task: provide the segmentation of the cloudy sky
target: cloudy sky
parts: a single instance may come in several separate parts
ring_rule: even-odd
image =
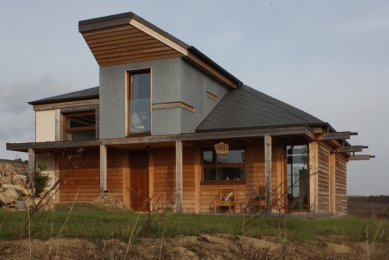
[[[353,144],[370,145],[366,152],[377,155],[375,160],[350,162],[348,170],[348,194],[389,194],[389,170],[385,162],[388,158],[389,140],[389,30],[389,1],[346,0],[306,1],[257,0],[249,1],[212,1],[208,0],[186,1],[108,1],[104,0],[62,1],[21,1],[0,1],[0,158],[27,157],[24,155],[5,151],[5,143],[34,141],[34,115],[31,108],[26,102],[45,97],[91,87],[98,85],[98,66],[82,37],[78,32],[78,21],[113,14],[132,11],[191,45],[195,46],[248,85],[308,112],[329,123],[339,131],[358,131],[359,135],[349,140]]]

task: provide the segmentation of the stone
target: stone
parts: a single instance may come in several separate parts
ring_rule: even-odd
[[[13,184],[2,184],[2,186],[1,187],[6,190],[7,189],[15,189]]]
[[[20,194],[18,195],[27,196],[29,194],[28,190],[24,187],[18,184],[16,184],[15,186],[14,184],[14,189]]]
[[[16,189],[8,188],[10,189],[6,189],[2,194],[5,196],[9,199],[13,201],[17,201],[15,200],[19,199],[19,194],[14,190]]]
[[[5,176],[1,178],[0,179],[0,184],[12,184],[12,176]]]
[[[0,205],[6,205],[12,203],[12,200],[11,200],[2,193],[0,193]]]

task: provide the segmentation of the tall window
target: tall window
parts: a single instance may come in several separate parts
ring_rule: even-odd
[[[94,111],[89,111],[87,112],[73,113],[63,114],[63,119],[64,125],[63,129],[64,133],[64,140],[68,141],[91,140],[96,139],[96,117]]]
[[[141,70],[143,71],[129,72],[128,76],[129,80],[129,134],[149,134],[151,131],[151,91],[150,70]]]
[[[308,208],[309,179],[308,172],[308,145],[288,145],[287,148],[287,173],[288,195],[288,205],[290,210],[307,210]]]
[[[214,150],[203,150],[203,163],[204,167],[203,182],[226,182],[241,181],[245,181],[245,149],[233,149],[228,151],[228,155],[217,155]]]

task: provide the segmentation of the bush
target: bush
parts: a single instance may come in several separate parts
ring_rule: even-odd
[[[38,172],[34,172],[33,179],[35,190],[34,196],[37,197],[41,196],[40,195],[48,185],[49,180],[49,176],[43,174],[39,171],[40,172],[36,171]]]

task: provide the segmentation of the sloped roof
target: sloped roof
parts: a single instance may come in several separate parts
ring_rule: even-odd
[[[34,105],[44,104],[68,101],[82,100],[89,99],[99,98],[99,87],[92,87],[94,88],[90,88],[79,91],[64,94],[46,98],[34,101],[28,102],[29,104]]]
[[[202,122],[198,127],[196,131],[216,131],[231,130],[287,126],[306,125],[321,125],[326,123],[319,119],[303,111],[265,94],[250,87],[246,86],[242,86],[237,89],[230,90],[213,110]]]

